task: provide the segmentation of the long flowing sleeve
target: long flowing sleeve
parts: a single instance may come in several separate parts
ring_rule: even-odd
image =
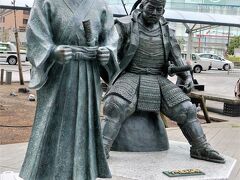
[[[47,78],[48,72],[54,63],[54,60],[50,58],[51,53],[55,46],[52,40],[52,36],[50,13],[51,12],[49,3],[45,1],[41,2],[37,0],[34,3],[28,23],[27,34],[27,56],[31,64],[32,64],[31,79],[29,86],[30,88],[34,88],[38,89],[42,87],[47,80]]]
[[[119,65],[117,59],[117,51],[119,36],[115,26],[114,25],[112,13],[109,10],[106,4],[105,5],[105,10],[102,11],[101,20],[102,27],[102,31],[100,35],[99,44],[100,46],[104,46],[108,48],[110,51],[111,56],[109,61],[108,64],[103,67],[101,67],[101,77],[107,82],[109,82],[112,78],[115,73],[119,70]]]

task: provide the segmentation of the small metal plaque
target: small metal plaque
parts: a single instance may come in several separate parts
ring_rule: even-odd
[[[170,177],[175,177],[188,176],[203,175],[205,175],[205,173],[198,169],[186,169],[182,170],[178,170],[168,171],[163,171],[164,174]]]

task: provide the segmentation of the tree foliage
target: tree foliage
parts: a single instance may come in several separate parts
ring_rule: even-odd
[[[235,48],[239,48],[240,46],[240,36],[236,36],[238,37],[233,37],[235,38],[231,39],[229,46],[228,44],[228,48],[227,51],[229,55],[233,55],[234,54],[234,50]]]

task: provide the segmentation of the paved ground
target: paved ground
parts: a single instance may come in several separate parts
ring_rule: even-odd
[[[240,140],[239,142],[240,135],[240,123],[239,119],[232,120],[231,118],[222,116],[220,117],[225,119],[229,121],[219,123],[203,124],[203,128],[210,143],[213,147],[223,154],[237,159],[237,162],[231,176],[230,180],[240,180]],[[19,172],[24,156],[27,147],[27,143],[19,143],[21,144],[1,145],[0,148],[0,152],[1,156],[0,163],[0,173],[6,171],[10,171]],[[179,129],[180,128],[168,128],[167,131],[169,139],[177,141],[186,142],[186,141]]]
[[[195,73],[193,74],[195,79],[197,79],[198,83],[204,85],[205,85],[205,91],[210,93],[221,94],[232,96],[234,96],[234,93],[233,93],[235,85],[237,81],[240,77],[240,69],[235,69],[229,72],[229,73],[226,71],[217,70],[203,71],[200,73]],[[172,78],[169,79],[175,80],[176,78],[174,77]]]
[[[240,118],[235,116],[235,118],[222,115],[218,113],[210,113],[210,116],[216,116],[221,119],[226,120],[226,122],[206,124],[203,124],[203,128],[209,141],[212,145],[215,148],[226,155],[230,156],[238,160],[236,165],[231,176],[231,180],[236,180],[240,179],[240,140]],[[227,72],[214,70],[203,72],[199,74],[193,74],[199,83],[205,85],[205,91],[212,93],[229,95],[233,97],[233,90],[236,82],[240,76],[240,70],[238,69],[232,71],[228,74]],[[0,173],[9,170],[17,172],[19,171],[26,149],[27,143],[23,143],[19,144],[1,145],[0,148]],[[169,139],[177,141],[186,141],[179,129],[180,128],[168,128],[168,133]],[[210,101],[207,101],[207,106],[213,107],[218,109],[222,109],[222,103],[218,103]],[[4,66],[0,65],[0,69]],[[4,65],[5,68],[9,66]],[[173,77],[172,79],[174,82],[175,80]],[[26,78],[25,80],[30,80]],[[26,66],[26,68],[30,66]]]
[[[227,95],[234,96],[234,88],[237,81],[240,77],[240,69],[234,69],[228,73],[227,71],[213,70],[208,71],[204,71],[198,74],[194,74],[199,83],[200,84],[204,84],[205,86],[205,91],[210,93],[221,94]]]

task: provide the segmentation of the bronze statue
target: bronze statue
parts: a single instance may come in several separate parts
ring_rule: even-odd
[[[116,21],[116,26],[120,37],[118,51],[118,56],[120,71],[115,72],[115,75],[111,81],[112,85],[104,98],[104,103],[103,111],[104,115],[103,132],[103,141],[106,155],[109,157],[109,152],[112,145],[119,132],[121,126],[126,119],[136,111],[161,113],[161,112],[177,123],[191,146],[190,155],[194,158],[220,163],[225,163],[224,158],[208,144],[200,123],[196,116],[196,107],[191,103],[189,98],[184,92],[189,93],[193,85],[192,79],[189,72],[182,72],[177,74],[183,83],[183,91],[177,86],[167,79],[168,74],[169,64],[172,63],[176,66],[180,67],[186,65],[181,58],[181,51],[174,34],[173,30],[169,29],[167,21],[163,17],[166,0],[141,0],[140,9],[136,9],[133,13],[131,18],[121,18]]]
[[[36,113],[32,133],[23,165],[19,176],[26,180],[94,180],[98,177],[105,178],[110,178],[111,174],[108,167],[104,151],[102,142],[99,117],[99,109],[101,93],[100,80],[100,68],[107,69],[108,65],[108,61],[114,61],[114,55],[116,51],[118,35],[114,25],[113,17],[108,8],[103,0],[35,0],[28,23],[27,36],[28,58],[32,65],[30,87],[37,89],[37,97],[38,99]]]

